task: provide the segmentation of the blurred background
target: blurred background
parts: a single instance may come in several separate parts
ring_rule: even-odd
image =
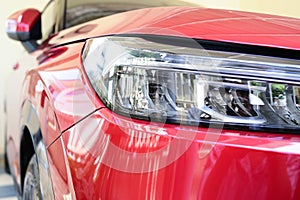
[[[27,7],[38,7],[45,4],[49,0],[11,0],[2,4],[0,8],[0,50],[1,54],[0,79],[0,161],[3,156],[4,148],[4,124],[3,103],[3,99],[5,90],[10,88],[10,86],[5,84],[6,77],[12,69],[12,67],[18,59],[25,51],[21,44],[10,39],[6,36],[5,27],[5,21],[8,16],[14,12],[20,9]],[[281,0],[264,1],[260,0],[195,0],[184,0],[199,4],[205,7],[220,8],[239,10],[250,11],[274,14],[287,16],[296,17],[300,18],[300,14],[299,10],[300,6],[300,0],[291,0],[287,1]],[[21,81],[20,79],[15,81]]]

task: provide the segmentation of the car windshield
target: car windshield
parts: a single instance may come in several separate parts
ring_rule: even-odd
[[[101,17],[103,17],[114,14],[131,10],[149,7],[172,6],[178,6],[182,5],[189,6],[198,6],[194,3],[189,3],[185,1],[181,0],[134,0],[123,1],[119,0],[68,0],[67,2],[66,17],[66,21],[65,26],[66,28],[85,22]]]

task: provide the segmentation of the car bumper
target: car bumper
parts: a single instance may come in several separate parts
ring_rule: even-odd
[[[75,196],[79,199],[210,199],[294,199],[300,198],[300,139],[295,135],[225,130],[220,127],[212,127],[202,128],[136,120],[117,115],[104,107],[65,132],[60,139],[49,148],[49,155],[53,157],[59,147],[63,153],[61,157],[66,165],[62,164],[61,159],[52,159],[51,170],[52,178],[58,181],[52,185],[59,185],[54,193],[59,196]]]

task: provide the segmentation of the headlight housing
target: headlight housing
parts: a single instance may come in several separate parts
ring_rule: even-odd
[[[119,114],[139,119],[178,124],[197,125],[208,125],[212,123],[222,124],[232,128],[244,128],[256,130],[267,129],[274,131],[283,131],[298,132],[300,123],[300,89],[299,85],[300,75],[300,60],[292,59],[216,50],[203,48],[197,40],[183,38],[142,35],[138,36],[122,35],[124,36],[110,36],[87,40],[83,54],[83,64],[89,79],[100,98],[110,110]]]

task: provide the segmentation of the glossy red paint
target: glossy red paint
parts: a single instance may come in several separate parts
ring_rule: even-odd
[[[11,105],[16,105],[13,107],[8,107],[7,120],[8,152],[11,162],[15,168],[16,181],[20,181],[19,157],[21,152],[18,147],[20,143],[20,135],[12,133],[18,133],[21,127],[15,125],[15,119],[19,116],[15,116],[19,113],[18,109],[22,108],[25,101],[30,101],[38,114],[40,127],[43,134],[43,138],[46,146],[49,146],[54,141],[59,138],[62,132],[70,127],[75,123],[98,108],[102,107],[102,103],[96,97],[93,91],[86,87],[86,80],[83,80],[81,64],[81,50],[84,43],[80,43],[60,48],[53,49],[49,49],[37,51],[30,56],[20,62],[20,67],[13,72],[14,77],[21,79],[22,75],[26,73],[26,76],[23,82],[17,82],[13,79],[9,80],[8,84],[14,85],[18,88],[22,88],[22,93],[17,93],[14,91],[8,91],[7,95],[10,100]],[[28,72],[28,64],[32,67]]]
[[[300,185],[300,160],[297,151],[300,141],[299,137],[291,135],[280,136],[273,134],[198,128],[155,123],[148,123],[143,121],[133,120],[116,115],[105,108],[97,112],[84,121],[69,129],[62,137],[66,151],[66,157],[69,163],[69,172],[65,172],[65,176],[70,173],[77,199],[219,199],[225,197],[231,199],[296,199],[300,197],[300,193],[298,189]],[[209,139],[207,134],[211,134]]]
[[[155,8],[143,9],[119,14],[99,19],[84,25],[80,25],[62,32],[50,41],[51,44],[58,44],[80,39],[88,34],[88,37],[93,37],[111,34],[136,33],[164,35],[178,36],[219,41],[223,41],[264,46],[278,47],[292,49],[300,49],[300,20],[295,18],[237,11],[212,9],[200,8],[174,7]],[[79,30],[87,26],[95,26],[82,34]]]
[[[75,44],[51,49],[41,52],[37,59],[38,59],[39,67],[27,75],[29,83],[28,84],[32,88],[27,88],[30,92],[26,98],[30,99],[36,107],[41,109],[42,114],[45,118],[44,122],[49,123],[44,126],[50,128],[49,122],[57,123],[57,129],[53,130],[53,134],[49,135],[45,134],[44,138],[46,146],[50,145],[54,140],[60,136],[60,132],[62,132],[87,115],[99,108],[103,106],[102,102],[98,99],[92,90],[86,86],[86,80],[84,79],[81,64],[81,50],[83,47],[83,43]],[[54,115],[52,120],[47,119],[50,117],[49,112],[53,112]],[[36,97],[39,89],[41,92],[40,97]],[[50,100],[46,106],[45,101],[47,102],[47,99]],[[31,86],[36,85],[35,89]],[[49,109],[52,111],[47,111]]]
[[[9,81],[11,85],[16,84],[21,90],[21,94],[11,91],[8,95],[16,106],[9,109],[7,116],[8,149],[11,165],[15,168],[14,175],[20,186],[20,139],[18,134],[21,127],[15,125],[16,114],[26,101],[30,101],[37,112],[42,135],[46,146],[52,183],[56,199],[224,199],[300,199],[300,139],[298,135],[226,130],[214,128],[202,128],[149,122],[127,118],[116,114],[107,109],[97,96],[88,81],[82,66],[81,54],[85,41],[73,41],[111,34],[137,33],[178,36],[294,49],[300,49],[300,20],[291,18],[234,11],[194,8],[173,7],[165,8],[146,9],[119,14],[90,22],[61,32],[52,38],[38,50],[20,61],[20,65],[13,73],[14,77],[22,77],[23,82],[17,83],[14,78]]]

